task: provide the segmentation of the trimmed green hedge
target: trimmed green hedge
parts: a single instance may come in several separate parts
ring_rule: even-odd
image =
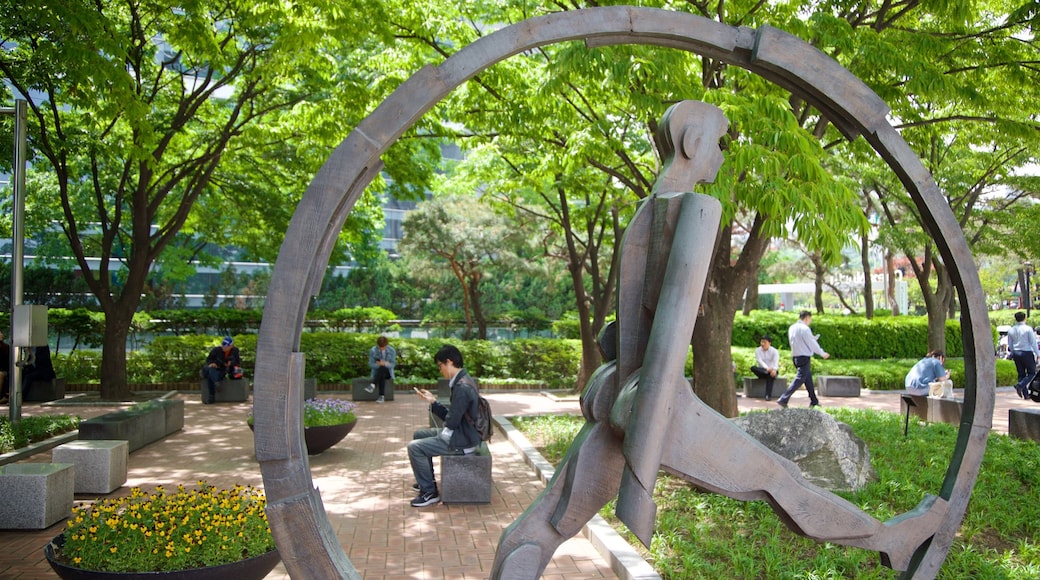
[[[468,370],[485,381],[504,380],[545,384],[555,388],[572,388],[580,365],[580,341],[571,339],[521,339],[500,342],[441,339],[392,339],[392,344],[398,352],[397,382],[432,381],[439,377],[432,355],[448,341],[461,349]],[[866,389],[902,389],[903,378],[910,367],[925,354],[927,339],[927,317],[878,317],[871,321],[858,317],[820,315],[813,318],[813,331],[821,335],[820,343],[833,357],[829,360],[814,359],[813,368],[817,374],[860,376]],[[159,336],[145,349],[128,353],[128,380],[132,383],[160,383],[195,382],[208,350],[219,343],[220,335]],[[355,377],[368,376],[367,353],[377,337],[376,333],[304,332],[301,336],[301,351],[306,354],[306,375],[323,384],[345,384]],[[781,353],[781,372],[791,377],[786,329],[798,318],[795,313],[756,311],[749,316],[737,315],[734,322],[732,353],[738,376],[750,376],[749,368],[753,363],[753,350],[762,334],[770,334]],[[71,383],[97,383],[100,352],[77,350],[70,354],[59,353],[54,356],[61,375]],[[949,363],[956,386],[963,385],[962,345],[959,320],[950,320],[946,326]],[[256,334],[242,333],[234,335],[249,377],[255,365]],[[997,361],[998,385],[1012,385],[1016,375],[1011,361]]]
[[[559,388],[573,388],[580,361],[580,341],[553,339],[523,339],[501,342],[479,340],[455,341],[440,339],[392,339],[391,344],[397,351],[396,375],[399,382],[410,380],[433,381],[440,377],[432,357],[446,343],[455,344],[462,353],[465,366],[475,376],[483,379],[504,378],[540,383]],[[219,344],[220,336],[180,336],[176,337],[157,337],[146,349],[128,353],[127,364],[129,383],[194,382],[209,350]],[[374,334],[309,332],[301,335],[301,351],[305,353],[306,375],[324,384],[349,383],[351,379],[369,375],[368,352],[378,336]],[[56,369],[70,383],[97,383],[101,352],[76,350],[73,354],[54,354]],[[236,346],[240,349],[247,377],[255,366],[256,335],[247,334],[234,336]]]
[[[824,350],[836,358],[847,359],[919,358],[927,355],[927,316],[877,317],[871,320],[856,316],[823,315],[813,315],[812,322],[813,333],[821,335],[820,343]],[[757,346],[760,335],[771,334],[774,346],[780,350],[789,349],[787,334],[788,328],[797,321],[797,312],[753,311],[749,316],[737,314],[734,321],[732,340],[734,346]],[[948,357],[963,357],[963,347],[959,320],[953,319],[946,322],[946,347]]]

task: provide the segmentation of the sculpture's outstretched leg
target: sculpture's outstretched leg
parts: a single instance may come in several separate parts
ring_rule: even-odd
[[[796,464],[777,455],[705,404],[693,394],[686,381],[680,377],[673,381],[678,400],[670,421],[672,440],[665,450],[661,467],[703,489],[740,500],[761,499],[767,501],[790,528],[798,533],[815,539],[873,550],[880,553],[884,564],[896,570],[906,570],[914,552],[934,535],[949,506],[945,500],[931,496],[926,497],[916,509],[885,523],[876,520],[848,501],[805,480]],[[619,398],[620,405],[629,397],[624,389]],[[698,452],[710,448],[711,454]]]

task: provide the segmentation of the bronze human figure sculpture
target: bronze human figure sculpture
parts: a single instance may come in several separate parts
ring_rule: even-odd
[[[586,422],[544,493],[502,534],[491,578],[538,578],[561,542],[571,537],[616,494],[618,517],[648,546],[657,513],[651,494],[660,468],[705,489],[740,500],[765,499],[792,530],[812,538],[879,551],[885,565],[905,571],[914,552],[932,537],[947,511],[947,501],[927,495],[915,510],[883,524],[851,503],[806,481],[795,464],[773,453],[695,397],[683,370],[719,225],[721,206],[714,198],[689,192],[695,184],[713,181],[723,160],[718,140],[726,133],[727,121],[718,107],[688,100],[672,106],[662,118],[657,137],[664,166],[651,195],[637,211],[621,245],[617,321],[600,338],[606,362],[593,374],[581,400]]]

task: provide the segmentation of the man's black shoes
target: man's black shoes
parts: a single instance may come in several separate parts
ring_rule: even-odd
[[[437,492],[427,493],[420,492],[418,496],[410,502],[412,507],[424,507],[436,504],[441,501],[440,497]]]

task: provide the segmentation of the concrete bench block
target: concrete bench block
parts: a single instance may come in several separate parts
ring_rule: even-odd
[[[743,377],[743,398],[765,398],[766,380],[755,377]],[[787,379],[778,375],[774,380],[772,396],[777,397],[783,393],[787,387]]]
[[[1020,439],[1027,440],[1031,440],[1040,442],[1040,408],[1026,408],[1016,409],[1009,409],[1009,434]]]
[[[128,442],[124,440],[86,440],[66,443],[55,448],[52,453],[52,460],[57,463],[66,463],[75,465],[75,479],[74,492],[80,494],[108,494],[122,486],[127,480],[127,464],[129,452]]]
[[[379,395],[377,387],[370,393],[365,389],[374,382],[371,379],[366,377],[356,378],[352,380],[352,397],[353,401],[376,401]],[[389,401],[394,401],[394,381],[388,379],[385,384],[384,400]]]
[[[939,398],[927,397],[928,407],[928,422],[941,422],[953,424],[958,424],[960,423],[963,406],[963,400],[952,398]]]
[[[164,432],[165,437],[183,429],[184,425],[184,401],[179,399],[166,399],[161,402],[165,415]]]
[[[23,402],[44,402],[63,399],[65,396],[66,378],[55,378],[50,380],[34,381],[31,384],[27,392],[23,394]]]
[[[130,409],[109,413],[81,422],[79,428],[79,440],[127,440],[130,453],[166,436],[167,406],[159,404],[136,409]],[[183,401],[180,406],[173,405],[174,409],[180,409],[180,422],[183,426]]]
[[[225,378],[216,384],[214,401],[218,403],[225,402],[244,402],[248,401],[250,392],[250,384],[248,380],[244,379],[233,379]],[[201,398],[204,403],[208,393],[208,386],[207,382],[204,378],[200,383]]]
[[[62,463],[17,463],[0,467],[0,529],[45,529],[66,518],[70,515],[74,497],[75,468],[72,464]]]
[[[304,383],[304,400],[316,398],[317,394],[317,379],[313,378],[305,378]]]
[[[852,376],[832,376],[824,375],[816,378],[819,396],[836,397],[859,397],[861,393],[861,378]]]
[[[963,399],[947,398],[935,398],[919,395],[901,394],[901,413],[908,417],[912,415],[926,422],[941,422],[955,424],[960,422],[963,405]]]
[[[490,503],[491,499],[492,477],[492,458],[486,443],[482,443],[474,454],[468,455],[441,456],[440,483],[440,492],[441,500],[445,503]]]

